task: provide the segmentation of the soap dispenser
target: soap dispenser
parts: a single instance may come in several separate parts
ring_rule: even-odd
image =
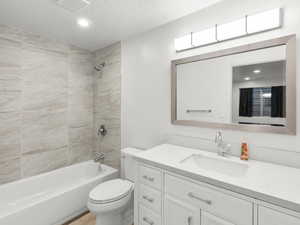
[[[243,160],[248,160],[249,158],[249,150],[248,146],[246,142],[242,142],[241,147],[241,154],[240,159]]]

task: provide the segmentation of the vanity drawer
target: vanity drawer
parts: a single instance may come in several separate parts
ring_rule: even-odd
[[[139,203],[143,204],[149,208],[158,212],[160,212],[162,207],[161,208],[162,202],[161,194],[160,192],[156,190],[146,186],[142,184],[140,184],[139,189]]]
[[[139,225],[161,225],[161,217],[157,214],[146,208],[142,206],[139,206]]]
[[[296,218],[296,217],[279,212],[265,207],[259,206],[258,217],[258,225],[299,225],[300,223],[300,218]]]
[[[229,223],[241,225],[252,225],[253,217],[253,204],[247,201],[221,192],[209,187],[180,178],[167,174],[165,177],[165,192],[169,195],[173,196],[182,200],[188,203],[198,207],[203,210],[211,213],[225,220]]]
[[[161,190],[162,182],[162,175],[161,171],[157,170],[153,168],[142,166],[140,166],[139,169],[139,180],[140,182],[150,186],[159,190]]]

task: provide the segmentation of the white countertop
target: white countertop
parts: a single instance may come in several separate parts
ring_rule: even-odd
[[[215,153],[168,144],[163,144],[150,149],[134,156],[139,160],[167,170],[181,174],[198,180],[204,182],[223,188],[264,201],[278,205],[295,211],[300,212],[300,169],[263,162],[253,160],[243,161],[236,157],[226,157],[226,160],[233,161],[237,161],[248,165],[248,171],[242,176],[232,176],[210,170],[202,169],[193,165],[186,165],[179,162],[193,154],[199,154],[211,157],[220,157]]]

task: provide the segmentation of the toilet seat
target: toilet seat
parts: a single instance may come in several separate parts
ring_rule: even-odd
[[[125,180],[119,179],[115,179],[113,180],[107,181],[96,186],[89,194],[89,200],[91,203],[98,204],[102,204],[109,203],[120,200],[132,192],[134,186],[132,182]]]

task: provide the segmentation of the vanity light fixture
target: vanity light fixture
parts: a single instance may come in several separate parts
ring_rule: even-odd
[[[90,26],[90,21],[88,19],[84,18],[78,18],[77,20],[77,24],[81,27],[86,28]]]
[[[192,33],[189,34],[182,37],[176,38],[174,42],[176,51],[180,51],[186,49],[192,48]]]
[[[192,33],[192,46],[194,47],[201,46],[209,44],[216,43],[217,42],[216,35],[216,31],[215,27],[211,27],[211,28],[206,29],[202,31],[194,33]]]
[[[282,24],[282,10],[281,8],[277,8],[275,9],[269,10],[264,12],[252,15],[247,16],[247,33],[250,34],[266,31],[273,29],[280,28]]]
[[[217,25],[217,37],[218,41],[221,41],[239,37],[246,35],[246,17],[243,18],[229,23],[228,23],[220,25]]]
[[[222,24],[218,24],[208,29],[197,32],[192,32],[189,34],[175,39],[175,50],[178,52],[190,49],[220,42],[250,35],[257,33],[269,31],[275,29],[281,28],[283,21],[283,8],[277,8],[271,10],[251,15],[247,15],[237,20],[228,23]]]
[[[258,74],[261,73],[261,70],[258,69],[253,71],[254,74]]]
[[[245,77],[244,80],[248,81],[252,78],[249,77]]]

